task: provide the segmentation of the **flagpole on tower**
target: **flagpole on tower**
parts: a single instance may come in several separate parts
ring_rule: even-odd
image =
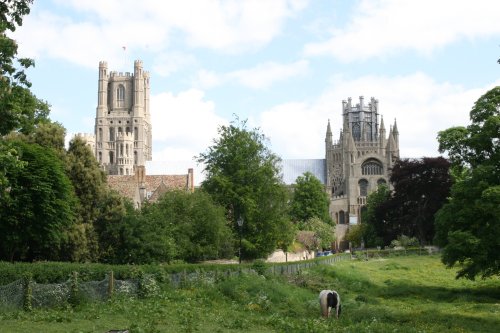
[[[122,46],[123,54],[123,68],[125,72],[127,67],[126,51],[126,46]]]

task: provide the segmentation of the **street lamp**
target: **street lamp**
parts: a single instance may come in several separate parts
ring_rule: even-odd
[[[242,228],[244,221],[243,217],[241,216],[240,216],[237,221],[237,225],[239,226],[239,264],[241,264],[241,253],[242,235]]]

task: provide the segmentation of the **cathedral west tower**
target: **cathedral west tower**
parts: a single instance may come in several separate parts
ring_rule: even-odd
[[[107,63],[102,60],[99,64],[98,93],[98,104],[96,109],[95,128],[95,152],[97,160],[109,175],[133,175],[137,166],[144,166],[146,161],[152,161],[152,131],[149,100],[150,93],[149,82],[149,73],[144,71],[142,61],[135,60],[133,73],[123,73],[114,71],[108,72]]]

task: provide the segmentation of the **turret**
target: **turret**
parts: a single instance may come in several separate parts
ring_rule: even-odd
[[[399,134],[397,126],[396,119],[394,120],[393,131],[393,135],[395,142],[397,150],[399,150]]]
[[[394,139],[393,130],[391,126],[387,142],[386,151],[386,155],[387,159],[388,167],[392,166],[394,161],[398,156],[398,152],[395,140]]]
[[[99,66],[98,91],[98,105],[96,111],[96,118],[103,117],[107,113],[108,105],[107,106],[108,100],[108,95],[107,97],[108,89],[108,79],[107,66],[107,62],[103,61],[99,61]]]
[[[387,143],[386,138],[386,131],[385,129],[383,117],[381,115],[381,121],[379,135],[379,152],[380,154],[385,155],[385,150],[384,152]]]
[[[134,60],[134,96],[133,100],[134,110],[134,116],[144,116],[143,104],[145,103],[144,90],[143,64],[141,60]]]
[[[330,120],[328,120],[326,135],[325,142],[328,145],[325,147],[329,148],[333,143],[332,137],[332,133],[330,124]]]

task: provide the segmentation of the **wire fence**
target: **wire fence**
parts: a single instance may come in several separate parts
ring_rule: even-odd
[[[180,288],[198,283],[211,284],[215,283],[219,280],[242,274],[257,274],[263,273],[275,275],[288,275],[295,274],[318,265],[331,265],[341,261],[352,260],[365,260],[390,256],[432,254],[433,252],[426,249],[413,249],[411,250],[370,250],[356,251],[352,253],[344,253],[298,262],[274,264],[263,264],[260,272],[258,266],[243,267],[239,269],[218,270],[208,271],[202,270],[191,272],[184,271],[175,273],[171,273],[158,279],[152,274],[143,274],[135,279],[121,280],[115,279],[112,270],[102,281],[79,281],[77,271],[65,282],[45,284],[36,282],[29,276],[0,287],[0,309],[24,309],[29,311],[34,308],[57,307],[71,305],[83,302],[93,302],[104,301],[114,297],[150,297],[159,291],[159,282],[170,284],[174,288]]]

